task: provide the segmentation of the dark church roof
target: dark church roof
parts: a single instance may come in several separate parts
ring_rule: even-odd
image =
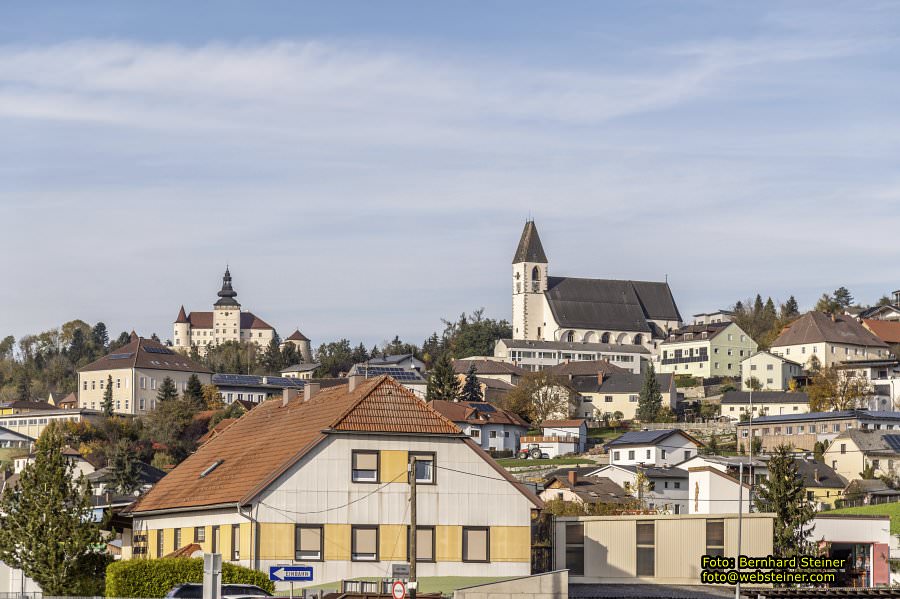
[[[522,262],[547,263],[548,261],[540,240],[536,227],[533,221],[527,221],[524,229],[512,263],[514,264]]]
[[[584,329],[603,329],[654,333],[647,321],[651,319],[681,321],[681,317],[667,283],[653,282],[563,277],[548,277],[548,288],[546,296],[555,320],[562,327]]]

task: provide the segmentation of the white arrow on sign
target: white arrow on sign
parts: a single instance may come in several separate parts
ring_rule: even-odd
[[[275,570],[273,574],[280,579],[284,579],[285,572],[284,568],[280,568],[277,570]]]

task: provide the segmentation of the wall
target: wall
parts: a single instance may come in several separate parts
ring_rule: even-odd
[[[723,514],[738,513],[738,481],[713,469],[690,469],[688,485],[688,514]],[[741,495],[742,499],[741,512],[746,513],[750,512],[749,487],[741,484]]]
[[[754,418],[761,416],[776,416],[790,414],[800,414],[809,412],[809,405],[808,401],[786,402],[760,402],[754,401],[752,410]],[[723,404],[721,407],[721,415],[729,417],[734,422],[740,421],[741,414],[748,412],[749,400],[747,403],[735,404]]]
[[[678,434],[669,437],[656,446],[610,447],[610,464],[634,465],[641,464],[661,466],[677,464],[697,454],[697,446],[691,441]],[[630,457],[630,451],[634,451],[634,456]]]
[[[100,414],[82,414],[74,410],[59,411],[51,410],[41,410],[25,413],[0,416],[0,426],[30,437],[37,439],[49,423],[55,421],[70,421],[74,422],[87,421],[97,424],[101,419]]]
[[[536,575],[458,589],[453,592],[453,599],[568,599],[568,571],[561,570]]]
[[[688,513],[688,482],[687,477],[682,479],[647,477],[655,488],[644,493],[644,500],[648,508],[664,510],[674,513]],[[626,484],[633,490],[636,478],[636,473],[615,467],[606,466],[590,473],[590,476],[602,476],[611,480],[626,489]],[[679,488],[674,488],[677,481]]]
[[[118,401],[120,406],[119,413],[132,413],[132,403],[134,395],[132,367],[122,368],[110,370],[102,370],[79,372],[77,394],[79,407],[94,410],[102,410],[102,406],[106,383],[111,375],[113,382],[113,399],[114,405]],[[122,362],[130,362],[130,360],[122,360]]]

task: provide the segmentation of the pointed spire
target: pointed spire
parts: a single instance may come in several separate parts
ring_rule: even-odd
[[[133,342],[138,340],[139,338],[137,334],[134,330],[132,330],[130,336],[130,342]]]
[[[514,264],[523,262],[542,263],[549,263],[540,240],[536,227],[533,220],[526,221],[526,223],[512,263]]]
[[[186,313],[183,305],[182,305],[176,320],[175,323],[187,323],[188,321]]]
[[[232,279],[228,265],[226,269],[223,279],[222,289],[218,292],[219,300],[213,305],[218,306],[240,306],[239,302],[233,298],[235,298],[237,294],[232,287]]]

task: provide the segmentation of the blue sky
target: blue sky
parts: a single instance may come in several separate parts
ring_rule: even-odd
[[[231,265],[239,300],[286,335],[297,325],[316,342],[343,337],[375,344],[396,335],[418,343],[448,317],[483,306],[490,316],[509,317],[510,260],[526,216],[535,217],[550,260],[550,274],[659,280],[667,276],[683,315],[723,307],[757,292],[782,300],[793,293],[806,308],[823,292],[845,284],[864,303],[898,287],[900,211],[900,78],[900,5],[896,2],[708,2],[503,2],[439,3],[155,2],[6,3],[0,6],[0,219],[4,241],[0,334],[23,335],[75,318],[168,337],[178,308],[208,310],[226,262]]]

